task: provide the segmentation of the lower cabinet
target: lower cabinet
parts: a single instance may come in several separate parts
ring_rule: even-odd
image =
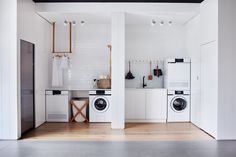
[[[126,98],[125,105],[125,115],[126,119],[133,120],[140,120],[145,119],[146,115],[145,112],[146,112],[145,91],[141,90],[126,90],[126,95],[125,93]]]
[[[125,117],[127,122],[166,122],[167,116],[167,90],[165,89],[126,89],[125,108]]]

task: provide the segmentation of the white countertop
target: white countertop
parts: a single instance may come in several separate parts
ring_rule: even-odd
[[[84,91],[99,90],[112,90],[110,89],[104,89],[90,88],[86,88],[70,87],[50,87],[45,90],[49,91],[53,90],[66,91]],[[167,90],[166,88],[150,87],[143,88],[141,87],[136,87],[138,88],[133,87],[131,88],[124,88],[127,90]]]
[[[99,90],[112,90],[110,89],[104,89],[90,88],[85,88],[71,87],[50,87],[45,90],[49,91],[53,90],[66,91],[84,91]]]
[[[126,88],[126,90],[168,90],[165,88],[151,87],[148,87],[144,88],[140,87],[136,88],[135,87],[131,88]]]

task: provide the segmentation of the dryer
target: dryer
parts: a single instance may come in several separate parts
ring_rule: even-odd
[[[164,68],[164,85],[166,89],[171,90],[190,90],[191,80],[190,82],[191,72],[191,60],[189,59],[180,59],[174,58],[176,59],[168,59],[165,61]]]
[[[111,107],[112,109],[111,102],[111,90],[93,90],[89,92],[89,121],[92,122],[111,122]]]
[[[168,114],[167,121],[170,122],[190,122],[190,91],[168,91]]]

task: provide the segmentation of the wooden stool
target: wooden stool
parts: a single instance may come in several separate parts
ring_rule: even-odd
[[[77,110],[76,113],[77,114],[73,114],[75,115],[71,118],[70,122],[73,122],[77,116],[81,115],[85,120],[84,122],[88,122],[88,118],[86,117],[82,111],[82,110],[88,106],[89,105],[89,101],[87,100],[86,99],[84,105],[80,108],[78,108],[73,99],[72,101],[71,99],[70,103],[72,106],[72,110],[73,108],[73,107]]]

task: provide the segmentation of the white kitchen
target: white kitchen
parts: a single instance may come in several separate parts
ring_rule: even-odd
[[[93,141],[97,140],[104,141],[131,141],[148,140],[152,141],[183,140],[218,140],[235,138],[234,132],[236,128],[224,121],[233,121],[233,111],[226,110],[223,100],[227,99],[224,79],[222,78],[220,65],[225,61],[224,55],[219,53],[219,49],[224,49],[220,42],[222,37],[218,25],[219,5],[213,0],[206,0],[201,3],[123,3],[112,4],[108,3],[101,4],[73,3],[36,3],[26,0],[17,3],[18,12],[17,17],[17,60],[20,66],[17,67],[17,101],[20,105],[12,111],[16,116],[16,139],[29,140],[76,140],[81,141],[88,140]],[[228,77],[227,71],[223,76]],[[1,134],[10,134],[6,132]]]

